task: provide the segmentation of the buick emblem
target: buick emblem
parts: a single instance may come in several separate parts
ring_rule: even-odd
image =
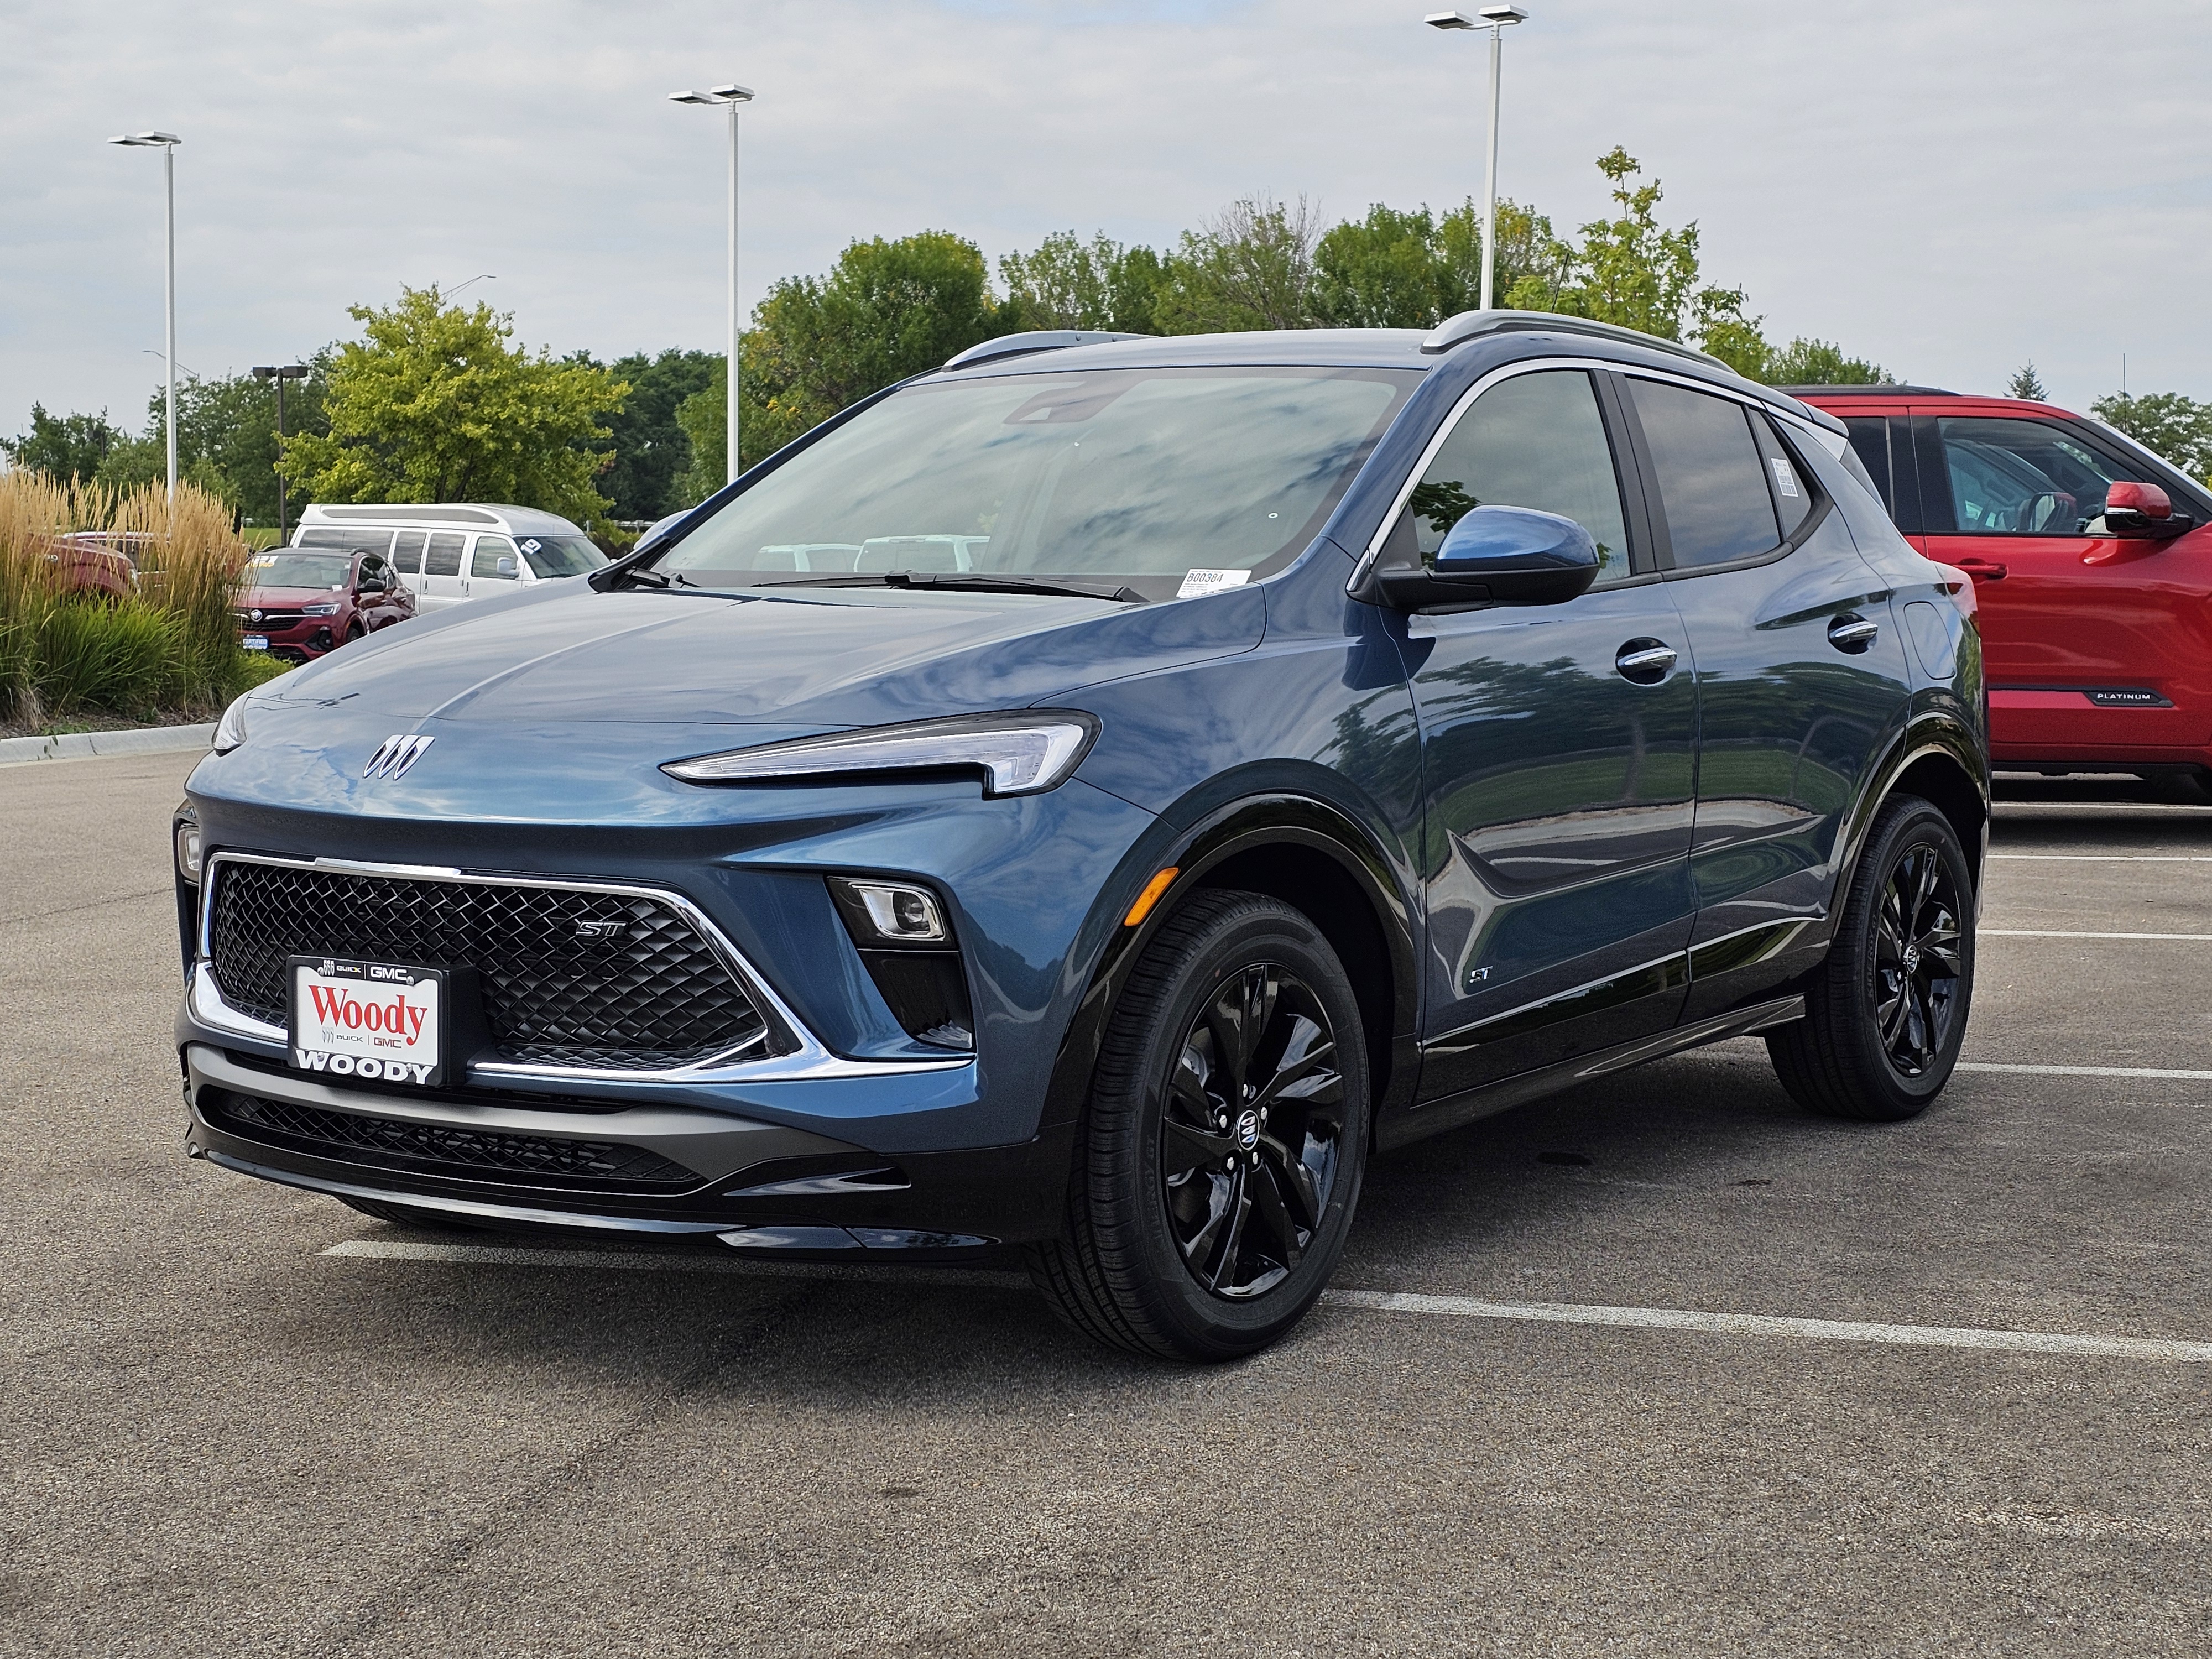
[[[264,612],[258,608],[249,611],[249,621],[258,623],[264,619]]]
[[[393,780],[404,775],[435,740],[433,735],[393,734],[381,743],[363,768],[362,777],[374,780]]]
[[[1255,1109],[1249,1109],[1239,1114],[1233,1127],[1236,1142],[1240,1150],[1249,1152],[1258,1146],[1262,1124],[1261,1114]]]

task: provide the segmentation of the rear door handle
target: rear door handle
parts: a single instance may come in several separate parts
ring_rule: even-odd
[[[1847,612],[1833,619],[1827,631],[1828,641],[1838,650],[1853,654],[1863,653],[1871,647],[1879,635],[1879,624],[1853,613]]]
[[[1677,661],[1676,650],[1655,639],[1643,638],[1630,641],[1621,647],[1616,657],[1616,670],[1626,679],[1639,684],[1656,684],[1664,680]]]
[[[1990,581],[2002,580],[2008,574],[2008,567],[2002,563],[1979,558],[1963,558],[1949,562],[1955,567],[1972,577]]]

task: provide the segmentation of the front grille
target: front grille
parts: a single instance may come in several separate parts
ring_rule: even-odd
[[[210,968],[226,1003],[243,1012],[280,1027],[287,1023],[286,958],[294,955],[359,957],[422,967],[476,969],[486,1027],[499,1056],[510,1061],[625,1070],[659,1069],[744,1051],[769,1053],[769,1030],[763,1015],[699,933],[670,905],[648,896],[502,884],[419,880],[225,861],[216,864],[210,923]]]
[[[582,1190],[680,1190],[701,1185],[702,1176],[644,1148],[614,1142],[556,1139],[529,1135],[479,1131],[336,1111],[207,1087],[200,1093],[200,1109],[210,1121],[242,1137],[351,1164],[421,1175],[497,1181],[502,1184]]]
[[[250,629],[282,628],[293,625],[303,620],[304,611],[264,611],[258,622],[245,611],[234,613],[240,624]]]

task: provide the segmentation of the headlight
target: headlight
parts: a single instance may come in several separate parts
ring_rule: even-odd
[[[246,738],[246,707],[252,692],[240,696],[227,708],[217,726],[211,745],[214,753],[221,755],[228,753],[242,745]]]
[[[956,717],[873,728],[769,744],[667,763],[660,769],[673,777],[696,783],[757,782],[865,773],[973,771],[983,774],[987,796],[1012,796],[1050,791],[1071,774],[1098,735],[1098,721],[1088,714],[1060,709]]]
[[[308,616],[329,616],[337,614],[340,608],[339,605],[334,602],[322,602],[307,605],[303,608],[303,614]]]

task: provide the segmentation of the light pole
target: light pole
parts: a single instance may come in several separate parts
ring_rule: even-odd
[[[182,141],[176,134],[151,131],[112,137],[108,142],[123,146],[159,148],[164,151],[166,204],[166,246],[165,283],[167,400],[166,404],[167,497],[173,503],[178,480],[176,393],[174,266],[173,149]]]
[[[740,475],[738,388],[740,325],[738,288],[738,106],[754,99],[752,89],[731,82],[704,92],[685,91],[669,94],[670,100],[691,105],[726,106],[728,112],[729,156],[728,198],[728,352],[726,369],[726,481],[733,481]]]
[[[1529,12],[1517,4],[1492,4],[1481,7],[1473,18],[1455,10],[1428,14],[1424,21],[1432,27],[1449,30],[1489,29],[1490,116],[1486,177],[1486,204],[1483,233],[1480,308],[1486,311],[1493,308],[1499,112],[1503,28],[1527,20]]]
[[[276,429],[280,465],[284,429],[283,400],[285,381],[306,378],[309,371],[305,365],[295,364],[283,366],[255,366],[251,372],[258,380],[274,382],[276,393]],[[277,474],[279,546],[283,545],[287,527],[287,501],[284,475],[280,470]]]

